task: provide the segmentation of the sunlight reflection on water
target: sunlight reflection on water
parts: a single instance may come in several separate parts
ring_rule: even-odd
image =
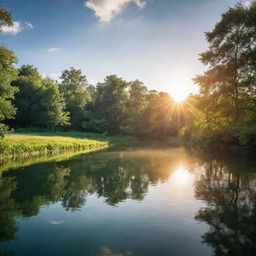
[[[188,170],[181,166],[173,173],[172,178],[177,184],[186,184],[190,177],[190,172],[189,174]]]

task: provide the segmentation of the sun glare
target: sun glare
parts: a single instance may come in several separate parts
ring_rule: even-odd
[[[171,95],[176,102],[179,103],[184,101],[188,95],[188,92],[180,90],[177,91],[173,93],[171,93]]]
[[[189,178],[189,173],[185,168],[181,167],[177,169],[172,176],[172,177],[175,181],[176,182],[180,184],[182,184],[186,183]]]

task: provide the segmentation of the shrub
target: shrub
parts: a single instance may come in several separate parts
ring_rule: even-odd
[[[229,146],[238,145],[239,143],[239,129],[235,127],[229,126],[231,127],[227,127],[220,129],[216,130],[204,128],[188,127],[183,127],[179,133],[181,140],[185,142],[190,142],[208,146],[224,145]]]
[[[252,124],[254,125],[247,126],[242,129],[239,136],[239,141],[240,145],[247,145],[256,146],[256,124]]]

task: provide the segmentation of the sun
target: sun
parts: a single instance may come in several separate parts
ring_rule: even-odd
[[[175,101],[175,102],[180,103],[184,101],[187,97],[189,93],[187,91],[179,89],[179,90],[174,91],[176,92],[171,93],[171,95]]]

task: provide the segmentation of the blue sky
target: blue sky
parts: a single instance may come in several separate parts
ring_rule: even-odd
[[[195,75],[201,73],[205,68],[198,62],[198,54],[206,49],[207,45],[204,39],[204,32],[211,30],[216,22],[220,19],[221,14],[238,2],[237,0],[88,0],[1,0],[1,4],[7,9],[12,11],[16,27],[11,29],[6,29],[6,33],[0,35],[0,43],[3,43],[15,52],[19,60],[19,65],[26,64],[32,64],[38,68],[41,74],[57,78],[62,70],[71,66],[82,69],[89,82],[94,84],[103,80],[106,75],[116,74],[127,80],[140,79],[150,88],[174,93],[182,87],[187,92],[195,90],[195,86],[191,80]]]

